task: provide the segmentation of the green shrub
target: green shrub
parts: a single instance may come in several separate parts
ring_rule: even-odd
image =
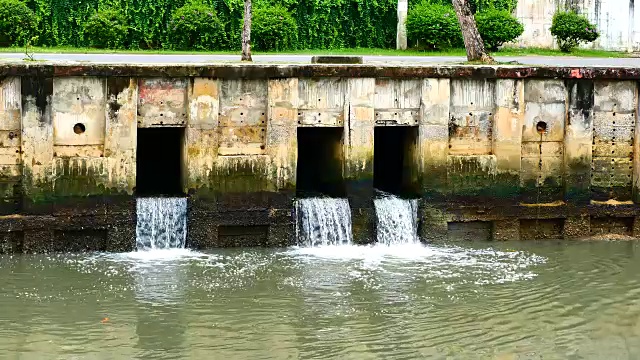
[[[471,0],[470,3],[473,12],[483,12],[491,10],[497,10],[506,11],[512,13],[516,8],[517,4],[517,0]]]
[[[257,50],[265,51],[272,50],[289,50],[297,48],[297,36],[298,28],[295,21],[289,12],[282,6],[276,5],[276,6],[265,8],[260,8],[253,11],[252,18],[251,40],[253,47]]]
[[[220,50],[228,47],[228,42],[224,26],[217,16],[215,9],[202,3],[193,2],[186,5],[178,9],[173,13],[172,18],[168,25],[167,37],[166,42],[169,47],[178,50]]]
[[[555,37],[560,50],[564,52],[569,52],[576,47],[582,42],[593,42],[599,37],[599,33],[594,25],[589,22],[587,18],[572,11],[564,12],[564,11],[554,13],[551,30],[551,34]]]
[[[478,30],[486,46],[490,50],[495,51],[504,43],[512,41],[519,37],[523,33],[524,29],[523,25],[509,12],[502,10],[489,10],[475,14],[475,18]]]
[[[37,20],[33,12],[20,0],[0,0],[0,46],[24,46],[35,35]]]
[[[410,9],[407,15],[406,25],[408,38],[413,42],[418,42],[418,47],[426,49],[433,50],[461,47],[464,45],[460,26],[453,7],[445,5],[433,4],[427,1],[423,1]]]
[[[84,25],[84,36],[89,46],[97,48],[118,49],[125,48],[129,33],[129,28],[127,19],[121,10],[114,9],[107,9],[98,11],[89,18]]]

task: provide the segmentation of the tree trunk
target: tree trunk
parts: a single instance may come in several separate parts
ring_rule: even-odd
[[[242,35],[242,61],[252,61],[251,52],[251,30],[252,10],[251,12],[252,5],[251,0],[244,0],[244,21]]]
[[[468,61],[479,61],[485,63],[495,63],[494,59],[488,54],[485,48],[484,43],[478,31],[468,0],[453,0],[452,2],[461,28],[467,55]]]

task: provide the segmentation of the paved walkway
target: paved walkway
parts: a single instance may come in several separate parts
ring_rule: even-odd
[[[44,54],[38,53],[33,57],[38,60],[63,61],[75,61],[101,63],[128,63],[132,64],[141,63],[199,63],[229,61],[236,61],[240,60],[240,55],[167,55],[145,54]],[[608,67],[612,66],[633,67],[640,67],[640,58],[593,58],[571,57],[529,56],[520,56],[516,57],[496,57],[497,62],[515,62],[525,65],[577,66],[599,66]],[[450,56],[364,56],[365,63],[384,63],[429,64],[463,63],[467,58]],[[261,63],[267,62],[284,63],[310,63],[312,55],[254,55],[254,62]],[[0,53],[0,62],[4,59],[21,60],[25,55],[21,53]]]

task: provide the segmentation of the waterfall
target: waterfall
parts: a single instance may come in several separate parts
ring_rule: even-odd
[[[137,216],[136,243],[138,251],[159,249],[184,248],[186,240],[187,202],[187,198],[137,198]]]
[[[351,213],[349,204],[347,199],[329,198],[306,198],[296,200],[296,211],[297,215],[296,232],[299,244],[306,247],[335,245],[347,245],[352,243],[352,234]]]
[[[377,218],[377,243],[387,245],[410,244],[419,243],[417,232],[417,216],[418,200],[405,200],[389,194],[384,194],[383,196],[374,200],[374,204]]]

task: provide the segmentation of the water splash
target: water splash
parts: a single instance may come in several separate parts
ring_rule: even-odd
[[[350,207],[347,199],[331,198],[305,198],[296,201],[297,222],[296,223],[296,232],[299,244],[307,247],[337,245],[347,245],[352,243],[352,228]]]
[[[186,240],[187,202],[187,198],[137,198],[137,217],[136,242],[138,251],[145,251],[159,249],[181,249],[185,247]]]
[[[377,243],[386,245],[415,244],[419,243],[417,232],[417,216],[418,200],[405,200],[389,194],[384,194],[384,196],[374,200],[374,204],[377,218]]]

